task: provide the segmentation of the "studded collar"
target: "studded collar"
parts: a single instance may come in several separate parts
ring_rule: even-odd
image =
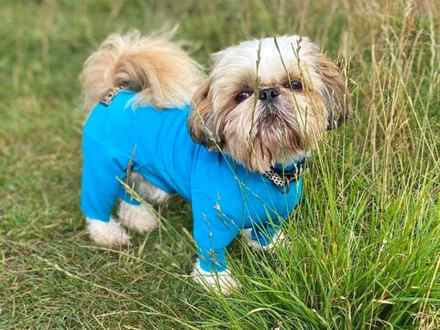
[[[284,192],[288,192],[290,187],[290,183],[298,181],[303,172],[305,168],[305,157],[286,168],[278,167],[273,167],[262,175],[269,180],[279,189]]]
[[[108,89],[102,96],[99,101],[102,104],[107,107],[110,105],[113,99],[119,92],[120,91],[128,88],[126,84],[120,84],[120,85]]]

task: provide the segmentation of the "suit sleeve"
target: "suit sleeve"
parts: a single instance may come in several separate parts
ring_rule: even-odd
[[[202,269],[206,271],[223,271],[226,267],[226,248],[238,234],[240,230],[239,226],[234,223],[233,219],[224,214],[219,203],[205,195],[196,193],[193,197],[192,201],[193,221],[193,235],[196,243]]]
[[[109,221],[112,211],[116,199],[122,195],[124,190],[120,180],[123,180],[125,175],[125,168],[121,165],[121,160],[111,154],[97,142],[91,138],[83,137],[83,164],[81,186],[81,210],[85,217],[105,222]]]

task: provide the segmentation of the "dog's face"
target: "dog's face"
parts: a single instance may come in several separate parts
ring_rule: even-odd
[[[252,171],[265,172],[276,164],[288,164],[309,151],[318,142],[325,131],[336,127],[349,113],[345,83],[336,65],[329,61],[309,39],[296,36],[269,38],[244,42],[221,51],[213,55],[214,65],[209,77],[193,98],[193,112],[189,121],[190,131],[195,140],[210,147],[217,147]]]

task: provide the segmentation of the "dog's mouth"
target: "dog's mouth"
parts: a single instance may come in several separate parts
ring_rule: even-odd
[[[288,124],[288,119],[286,116],[284,111],[275,103],[270,103],[262,105],[262,111],[256,123],[259,129],[269,129],[275,126],[284,126]]]
[[[253,143],[258,142],[257,144],[266,149],[265,152],[269,154],[271,158],[276,157],[276,154],[293,153],[304,148],[304,140],[297,127],[295,120],[289,112],[290,110],[283,107],[279,104],[274,103],[270,104],[265,104],[262,106],[260,114],[256,121],[256,130]]]

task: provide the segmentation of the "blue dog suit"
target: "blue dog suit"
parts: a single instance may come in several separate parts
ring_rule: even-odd
[[[83,159],[81,202],[81,210],[87,218],[108,222],[117,199],[121,198],[130,203],[138,204],[126,194],[123,185],[128,168],[141,175],[152,185],[168,193],[176,193],[192,204],[193,222],[193,234],[197,247],[201,268],[206,271],[222,271],[226,268],[225,249],[243,228],[253,228],[252,237],[264,245],[270,243],[270,238],[297,205],[301,196],[302,184],[301,178],[291,183],[289,191],[284,191],[259,173],[251,172],[227,156],[219,152],[208,150],[205,146],[195,143],[191,138],[187,124],[191,109],[188,105],[181,108],[158,109],[150,105],[134,105],[137,93],[123,89],[116,94],[109,104],[98,103],[91,112],[85,124],[82,141]]]

